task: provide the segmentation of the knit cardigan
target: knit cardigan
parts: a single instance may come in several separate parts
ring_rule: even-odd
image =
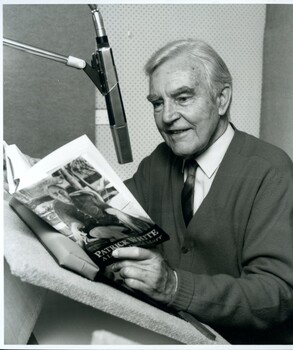
[[[132,192],[154,221],[166,232],[170,235],[170,240],[160,245],[160,250],[172,268],[176,270],[178,277],[178,290],[170,306],[177,310],[185,310],[196,316],[199,320],[212,326],[232,343],[282,343],[280,327],[286,328],[293,313],[293,162],[283,151],[248,134],[235,130],[235,134],[218,170],[210,190],[186,229],[184,222],[180,198],[183,185],[182,159],[174,155],[165,143],[160,144],[153,153],[142,161],[134,177],[126,182]]]

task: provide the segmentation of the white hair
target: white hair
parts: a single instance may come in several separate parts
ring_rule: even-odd
[[[215,99],[220,91],[221,91],[225,84],[229,84],[232,90],[232,77],[224,61],[212,47],[202,40],[196,39],[186,39],[180,40],[172,41],[155,52],[146,63],[145,68],[146,74],[150,77],[158,67],[168,60],[179,56],[186,55],[197,62],[201,63],[204,69],[211,97]],[[226,114],[229,115],[229,109]]]

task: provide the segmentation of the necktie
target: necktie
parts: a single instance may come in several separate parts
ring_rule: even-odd
[[[197,162],[194,160],[187,160],[185,163],[185,167],[187,170],[187,175],[181,195],[182,213],[183,211],[184,220],[187,227],[193,215],[194,190],[195,174],[195,173],[198,166]]]

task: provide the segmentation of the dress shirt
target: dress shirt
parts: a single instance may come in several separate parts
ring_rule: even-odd
[[[218,169],[223,158],[233,138],[235,131],[229,123],[227,128],[221,137],[214,142],[207,150],[195,159],[199,166],[198,167],[195,174],[194,197],[194,213],[196,212],[209,191]],[[184,174],[184,178],[185,180],[187,175],[186,170]]]

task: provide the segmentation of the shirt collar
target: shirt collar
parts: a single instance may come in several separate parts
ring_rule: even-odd
[[[235,132],[231,125],[229,123],[227,128],[221,137],[214,142],[206,151],[196,158],[196,160],[200,167],[206,175],[210,178],[212,176],[219,166],[232,140]]]
[[[232,140],[235,132],[233,128],[230,123],[229,123],[227,128],[221,137],[217,140],[203,153],[195,159],[199,166],[209,179],[210,179],[219,166]],[[184,170],[185,160],[184,159],[182,169],[182,173]]]

